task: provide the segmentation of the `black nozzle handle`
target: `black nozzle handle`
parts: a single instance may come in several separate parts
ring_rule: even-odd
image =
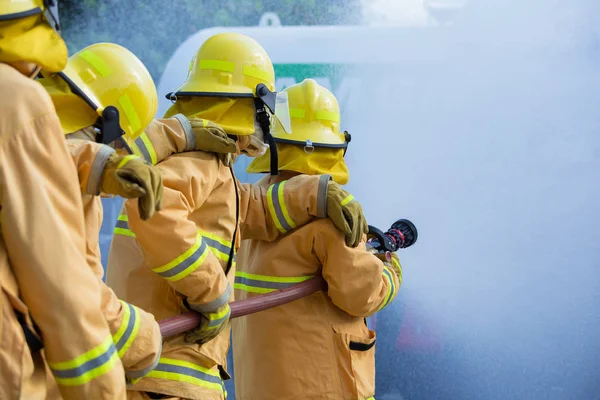
[[[401,219],[394,222],[388,231],[384,232],[377,228],[369,225],[369,232],[368,234],[371,238],[369,243],[377,252],[395,252],[400,249],[412,246],[417,240],[418,236],[418,232],[415,225],[410,221],[406,219]]]

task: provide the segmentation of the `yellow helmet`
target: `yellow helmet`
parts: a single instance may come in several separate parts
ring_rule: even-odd
[[[0,21],[5,21],[26,18],[34,15],[43,14],[46,20],[54,30],[60,32],[58,13],[58,0],[0,0]]]
[[[41,68],[54,72],[62,70],[66,64],[68,57],[67,47],[61,36],[58,17],[57,0],[0,0],[0,62],[10,63],[20,61],[25,61],[35,64],[36,68],[31,73],[31,77],[36,76]]]
[[[72,133],[86,127],[96,124],[101,133],[100,142],[110,143],[124,134],[129,141],[137,138],[153,119],[157,110],[158,100],[155,85],[147,69],[135,55],[123,47],[112,43],[99,43],[87,47],[70,57],[66,68],[61,72],[51,77],[50,82],[42,82],[47,88],[57,110],[65,134]]]
[[[275,91],[275,75],[273,65],[268,55],[262,46],[252,38],[238,33],[221,33],[208,38],[196,53],[191,61],[186,81],[172,93],[167,94],[167,98],[174,100],[179,96],[198,96],[235,98],[244,97],[256,97],[256,89],[259,84],[263,84],[271,91]]]
[[[350,135],[346,132],[340,132],[340,111],[338,101],[332,93],[312,79],[306,79],[300,83],[289,87],[285,91],[288,97],[291,120],[291,134],[284,131],[278,121],[274,120],[272,134],[277,145],[278,157],[278,170],[290,170],[306,174],[331,174],[334,180],[339,183],[344,184],[348,182],[348,171],[344,161],[344,155],[350,140]],[[248,166],[247,171],[251,173],[264,173],[270,171],[270,154],[268,153],[256,159]]]

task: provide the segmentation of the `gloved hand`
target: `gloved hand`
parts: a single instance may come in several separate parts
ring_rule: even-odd
[[[333,181],[328,181],[327,204],[327,214],[337,228],[344,233],[346,244],[351,247],[357,247],[363,237],[368,231],[368,225],[363,213],[361,205],[355,200],[353,196],[341,188],[338,184]]]
[[[402,278],[402,267],[399,258],[396,253],[387,252],[385,253],[375,253],[376,257],[382,261],[396,273],[398,277]]]
[[[237,150],[236,144],[234,140],[228,137],[226,132],[218,125],[205,119],[193,118],[189,120],[195,137],[195,150],[197,150],[216,153],[220,160],[228,167],[232,165],[235,158],[233,156]]]
[[[163,191],[162,178],[159,170],[155,167],[147,164],[135,155],[119,156],[114,152],[109,158],[105,166],[101,180],[100,189],[102,193],[117,195],[126,198],[139,198],[139,213],[142,220],[147,220],[157,211],[161,209],[163,200]]]
[[[231,310],[229,304],[225,304],[212,313],[201,313],[202,317],[202,321],[199,326],[185,335],[185,343],[194,343],[203,344],[208,342],[215,338],[226,327],[229,320]]]

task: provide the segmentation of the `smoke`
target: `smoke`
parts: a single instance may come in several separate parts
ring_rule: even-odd
[[[419,355],[418,361],[409,347],[396,363],[378,361],[378,375],[386,374],[386,382],[378,378],[378,392],[397,390],[407,399],[600,399],[600,383],[596,372],[600,366],[600,275],[600,209],[600,118],[597,110],[600,99],[598,28],[599,7],[594,1],[536,1],[490,0],[473,2],[456,14],[452,26],[436,26],[417,31],[399,31],[379,51],[401,55],[386,68],[363,67],[359,74],[366,89],[360,107],[345,113],[347,123],[362,135],[355,135],[348,155],[351,171],[350,190],[358,194],[371,223],[384,227],[400,216],[412,219],[421,231],[418,244],[400,254],[404,267],[404,292],[397,309],[417,308],[422,318],[433,322],[437,329],[421,333],[436,335],[442,350]],[[412,8],[403,11],[400,1],[387,14],[412,13]],[[396,312],[382,313],[386,320],[403,317]]]

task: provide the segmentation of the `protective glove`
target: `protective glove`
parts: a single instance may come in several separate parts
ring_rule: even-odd
[[[208,342],[215,338],[226,327],[229,320],[231,310],[229,304],[225,304],[212,313],[201,313],[202,317],[202,321],[199,326],[185,335],[185,343],[194,343],[203,344]]]
[[[122,157],[114,153],[108,159],[103,172],[100,185],[100,191],[107,194],[118,195],[125,198],[139,198],[139,213],[142,220],[147,220],[157,211],[161,209],[163,200],[163,191],[162,178],[160,172],[157,168],[147,164],[134,154]]]
[[[376,257],[380,259],[386,265],[392,269],[400,279],[402,276],[402,267],[399,258],[396,253],[387,252],[385,253],[375,253]]]
[[[193,118],[189,120],[195,137],[195,150],[197,150],[216,153],[220,160],[228,167],[232,165],[235,159],[234,155],[237,151],[236,142],[232,139],[228,137],[226,132],[218,125],[205,119]]]
[[[348,246],[353,247],[357,247],[363,237],[368,231],[368,225],[363,213],[360,203],[355,200],[353,196],[341,188],[338,184],[333,181],[329,181],[327,195],[327,214],[334,224],[345,236],[345,241]]]

